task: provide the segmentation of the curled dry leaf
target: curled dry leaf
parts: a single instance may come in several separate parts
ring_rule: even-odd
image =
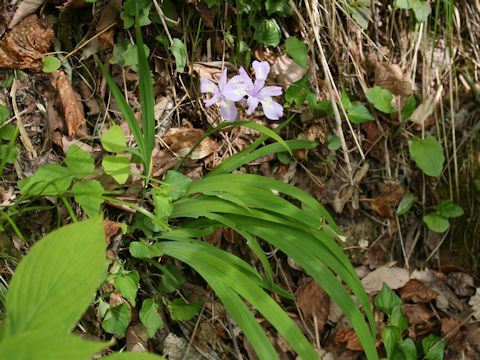
[[[9,29],[12,29],[14,27],[24,19],[28,16],[34,13],[44,2],[44,0],[23,0],[18,6],[13,17],[8,26]]]
[[[149,337],[148,332],[145,326],[141,323],[136,323],[136,324],[128,326],[126,332],[126,350],[134,352],[148,352],[148,341]]]
[[[436,315],[424,306],[420,304],[407,304],[402,306],[402,310],[407,318],[409,325],[413,326],[425,323],[430,319]]]
[[[346,343],[346,348],[350,350],[359,351],[363,351],[363,348],[360,342],[358,337],[353,329],[347,328],[340,328],[335,336],[334,343],[338,345],[342,343]]]
[[[440,101],[443,89],[443,85],[440,85],[436,93],[430,94],[415,110],[410,117],[409,120],[420,126],[432,115],[434,110],[436,106]]]
[[[287,86],[301,79],[306,73],[309,69],[300,67],[291,57],[285,54],[276,59],[275,63],[271,66],[271,74],[277,77],[277,82],[282,86]]]
[[[181,157],[185,156],[192,148],[204,135],[204,131],[200,129],[178,128],[170,128],[163,138],[164,142],[168,145],[169,149]],[[192,160],[196,160],[204,158],[218,149],[219,144],[207,136],[193,152],[190,157]]]
[[[23,20],[9,32],[5,36],[0,42],[0,67],[20,69],[28,70],[37,72],[41,71],[43,64],[41,60],[52,44],[55,38],[54,32],[38,19],[37,15],[30,15]]]
[[[428,286],[422,282],[416,279],[410,279],[404,287],[399,290],[399,294],[402,300],[405,301],[411,300],[416,303],[423,302],[428,302],[436,298],[438,294]]]
[[[399,203],[403,197],[405,193],[405,189],[403,185],[394,182],[390,182],[387,186],[383,186],[381,190],[382,195],[376,198],[370,199],[363,199],[368,202],[372,210],[373,210],[383,217],[394,218],[395,208]]]
[[[121,229],[121,223],[109,220],[104,220],[103,224],[106,236],[106,238],[107,246],[110,242],[110,238],[118,233]]]
[[[83,106],[81,102],[81,97],[72,87],[63,71],[57,70],[51,73],[53,81],[58,92],[58,100],[61,102],[64,113],[66,123],[69,137],[73,137],[82,125],[86,125],[86,120],[84,116]]]
[[[377,62],[375,65],[374,77],[375,85],[379,86],[390,91],[395,95],[399,95],[403,97],[408,97],[412,92],[412,85],[406,74],[404,75],[400,67],[396,64],[385,62]]]
[[[473,312],[473,317],[478,320],[480,320],[480,287],[476,289],[476,293],[470,299],[468,303],[471,307]]]

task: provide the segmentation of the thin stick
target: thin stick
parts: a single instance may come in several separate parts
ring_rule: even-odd
[[[156,10],[159,16],[165,31],[169,41],[170,45],[173,46],[173,40],[171,36],[167,25],[165,21],[166,17],[162,10],[158,4],[157,0],[153,0]]]
[[[92,41],[103,34],[104,33],[115,25],[116,25],[116,21],[111,24],[89,39],[66,55],[62,60],[62,61],[67,59],[74,54],[87,45]]]

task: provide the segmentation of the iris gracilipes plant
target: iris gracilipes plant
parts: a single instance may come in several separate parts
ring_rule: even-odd
[[[143,239],[130,242],[129,249],[132,256],[144,260],[164,274],[165,267],[153,259],[165,255],[175,258],[192,267],[206,280],[245,334],[261,359],[278,359],[278,355],[261,326],[243,300],[247,301],[269,321],[303,359],[319,359],[313,347],[288,315],[268,292],[274,292],[287,299],[295,298],[275,283],[272,269],[262,247],[266,242],[292,258],[321,285],[344,312],[358,335],[368,359],[377,359],[375,344],[375,325],[370,302],[351,264],[335,240],[340,234],[335,222],[321,204],[304,192],[291,185],[264,176],[230,173],[249,162],[267,154],[317,146],[315,142],[295,140],[284,141],[277,133],[256,123],[235,121],[221,124],[206,134],[210,134],[232,124],[250,127],[265,133],[247,149],[227,159],[202,179],[194,183],[186,176],[176,171],[169,171],[164,180],[147,192],[153,205],[148,208],[136,207],[138,211],[158,225],[144,231],[140,224],[134,224],[144,232]],[[142,158],[146,178],[149,178],[154,135],[153,112],[154,100],[147,60],[143,52],[140,28],[137,22],[136,29],[143,125],[143,132],[119,89],[101,65],[102,70],[138,144],[138,149],[129,150]],[[261,102],[266,117],[279,119],[283,114],[271,97],[281,95],[281,89],[264,85],[268,71],[264,63],[255,63],[256,80],[247,79],[246,71],[228,82],[225,75],[220,85],[211,84],[216,102],[220,100],[220,106],[228,101],[227,90],[237,94],[238,101],[245,97],[250,114]],[[210,245],[200,239],[212,233],[217,228],[231,228],[243,237],[246,245],[256,254],[264,270],[258,271],[239,257]],[[362,313],[343,284],[349,288],[364,309]],[[276,143],[258,147],[269,137],[276,139]],[[300,205],[296,206],[280,195],[295,199]],[[291,117],[277,128],[278,131],[290,121]],[[229,112],[225,112],[228,120],[234,120]]]

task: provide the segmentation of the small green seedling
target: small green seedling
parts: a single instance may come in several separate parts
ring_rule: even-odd
[[[431,8],[429,4],[424,0],[395,0],[395,6],[402,9],[413,10],[416,20],[420,23],[425,21],[431,13]]]
[[[440,339],[432,335],[424,339],[416,345],[412,339],[408,338],[403,338],[402,334],[408,327],[407,319],[404,314],[401,307],[403,304],[402,300],[389,288],[387,284],[383,283],[382,289],[375,298],[375,306],[383,311],[387,315],[388,319],[387,324],[382,331],[381,335],[387,356],[386,360],[407,360],[428,359],[443,360],[443,350],[445,346],[445,340],[440,345],[433,347]]]
[[[415,161],[418,167],[427,175],[435,177],[440,176],[443,166],[445,158],[444,157],[442,145],[433,136],[429,135],[425,139],[421,140],[416,135],[412,139],[409,149],[410,154]]]
[[[424,222],[427,224],[428,228],[433,231],[441,233],[447,230],[450,224],[449,219],[461,216],[465,213],[461,206],[455,204],[452,200],[448,199],[449,200],[442,200],[440,204],[433,207],[435,211],[423,217]]]
[[[47,56],[43,58],[42,59],[43,66],[41,70],[45,73],[50,73],[56,70],[58,70],[61,66],[61,62],[57,57],[51,56]]]
[[[384,112],[382,113],[391,114],[397,110],[390,104],[393,98],[393,94],[388,90],[380,87],[376,86],[368,89],[365,94],[369,102],[378,110]]]

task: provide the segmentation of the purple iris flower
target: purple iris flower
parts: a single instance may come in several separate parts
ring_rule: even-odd
[[[201,93],[213,93],[213,96],[209,99],[203,101],[207,107],[212,105],[220,101],[220,113],[223,118],[228,121],[232,122],[236,119],[238,112],[233,100],[227,97],[224,92],[227,85],[227,69],[224,69],[218,82],[218,86],[211,81],[205,78],[200,78],[200,89]]]
[[[254,83],[242,66],[239,71],[240,75],[234,76],[225,87],[223,91],[224,96],[230,100],[235,101],[239,101],[245,96],[247,96],[247,106],[248,104],[247,114],[252,114],[257,107],[259,103],[261,103],[266,117],[272,120],[279,120],[283,115],[283,107],[272,99],[272,96],[278,96],[282,94],[282,88],[278,86],[264,86],[267,77],[270,70],[270,65],[265,60],[264,62],[254,61],[252,65],[255,71],[256,78]]]

